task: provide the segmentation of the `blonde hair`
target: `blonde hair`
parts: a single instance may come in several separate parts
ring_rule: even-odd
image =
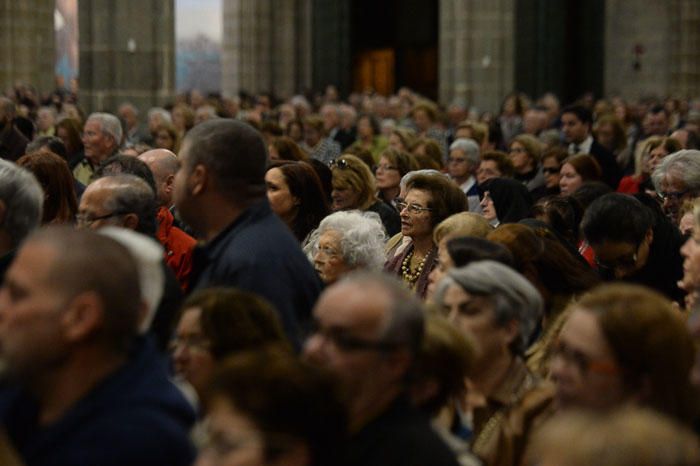
[[[375,193],[376,192],[375,179],[369,167],[359,158],[353,155],[345,154],[336,159],[336,163],[332,168],[332,181],[333,189],[349,189],[359,194],[358,201],[358,205],[352,207],[361,210],[365,210],[377,201]],[[346,165],[343,167],[337,163]]]
[[[460,212],[450,216],[438,224],[434,229],[433,236],[435,244],[439,244],[439,242],[447,237],[468,236],[481,238],[485,238],[493,229],[487,220],[481,215],[470,212]]]

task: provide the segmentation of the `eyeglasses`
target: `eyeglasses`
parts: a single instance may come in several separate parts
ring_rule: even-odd
[[[560,172],[560,168],[548,167],[544,167],[542,170],[544,175],[553,174],[559,174]]]
[[[339,158],[331,161],[330,160],[329,166],[331,169],[336,167],[342,169],[350,168],[348,162],[344,159]]]
[[[414,214],[418,214],[422,212],[432,212],[433,208],[423,207],[416,204],[407,204],[406,202],[397,200],[395,203],[396,207],[400,212],[407,208],[409,213]]]
[[[378,165],[375,167],[375,171],[380,171],[398,170],[398,167],[387,165]]]
[[[126,215],[126,213],[118,212],[112,212],[114,213],[107,214],[100,216],[92,217],[88,215],[84,214],[80,214],[76,215],[76,221],[79,226],[91,225],[93,223],[99,220],[103,220],[117,216]]]
[[[613,261],[601,261],[596,257],[594,261],[598,268],[606,270],[625,269],[630,269],[634,267],[637,263],[638,259],[638,253],[639,245],[636,251],[631,255],[618,257]]]
[[[321,336],[330,342],[340,350],[348,352],[365,351],[373,351],[386,352],[394,350],[400,345],[394,342],[383,340],[370,340],[358,337],[348,334],[346,329],[338,328],[322,328],[317,322],[313,322],[309,337],[316,336]]]
[[[619,373],[619,368],[615,362],[611,360],[598,360],[591,358],[580,351],[570,347],[561,341],[557,341],[554,346],[552,356],[554,358],[558,357],[577,368],[583,374],[590,373],[594,373],[612,375]]]
[[[169,343],[169,348],[170,352],[173,352],[179,348],[184,347],[191,351],[205,352],[211,350],[211,343],[209,339],[203,336],[197,335],[191,335],[186,337],[173,337]]]
[[[673,201],[677,202],[684,196],[691,191],[687,189],[682,191],[671,191],[667,192],[661,191],[657,192],[657,196],[662,202],[669,201],[673,202]]]

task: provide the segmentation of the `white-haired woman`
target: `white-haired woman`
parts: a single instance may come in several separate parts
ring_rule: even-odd
[[[364,269],[376,271],[381,270],[384,263],[384,246],[386,239],[386,233],[378,215],[372,212],[348,211],[340,211],[327,216],[320,224],[317,230],[313,234],[312,243],[312,257],[314,266],[323,282],[328,285],[336,281],[343,275],[353,270]]]

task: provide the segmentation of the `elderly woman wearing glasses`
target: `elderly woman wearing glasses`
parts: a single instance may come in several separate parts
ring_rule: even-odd
[[[368,212],[348,211],[350,212],[337,212],[330,215],[321,222],[318,229],[313,233],[311,241],[314,266],[323,282],[328,285],[338,280],[342,275],[357,269],[381,270],[384,260],[384,244],[386,240],[386,235],[380,219],[376,214]]]
[[[345,154],[330,163],[330,167],[332,171],[332,190],[331,194],[333,211],[353,210],[370,211],[378,214],[388,234],[393,236],[400,231],[400,218],[395,209],[380,200],[376,196],[376,186],[375,179],[369,167],[360,159],[354,155]]]
[[[467,198],[459,187],[441,175],[416,175],[407,183],[405,198],[396,204],[401,216],[401,232],[404,237],[409,237],[411,242],[402,252],[390,258],[385,265],[385,270],[399,276],[408,287],[415,291],[418,296],[423,299],[427,296],[428,276],[437,263],[437,248],[433,239],[433,229],[450,215],[467,210]]]

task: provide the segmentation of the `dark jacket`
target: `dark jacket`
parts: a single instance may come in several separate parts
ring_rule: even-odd
[[[129,358],[124,365],[104,380],[66,412],[61,419],[48,426],[39,426],[37,401],[28,392],[15,388],[10,388],[0,391],[0,417],[11,443],[28,466],[80,466],[84,465],[117,466],[151,466],[157,464],[177,466],[190,466],[196,454],[189,440],[188,433],[195,419],[195,414],[180,392],[168,379],[164,363],[149,338],[138,338],[134,342]]]
[[[428,417],[416,409],[403,399],[398,399],[386,411],[363,428],[351,438],[346,450],[347,454],[344,466],[458,466],[457,461],[453,453],[432,428]]]
[[[394,207],[382,201],[378,201],[367,208],[367,210],[378,214],[383,225],[389,237],[393,236],[401,231],[401,221],[400,216]]]
[[[622,178],[622,172],[613,154],[595,140],[593,140],[589,154],[594,157],[599,164],[602,171],[602,181],[609,185],[615,191],[618,187],[619,183]]]
[[[266,198],[245,210],[233,223],[207,244],[196,248],[193,257],[193,268],[190,277],[192,290],[216,286],[236,287],[259,294],[275,306],[287,336],[299,349],[302,338],[302,331],[309,320],[312,308],[321,290],[321,282],[291,231],[271,210]]]

